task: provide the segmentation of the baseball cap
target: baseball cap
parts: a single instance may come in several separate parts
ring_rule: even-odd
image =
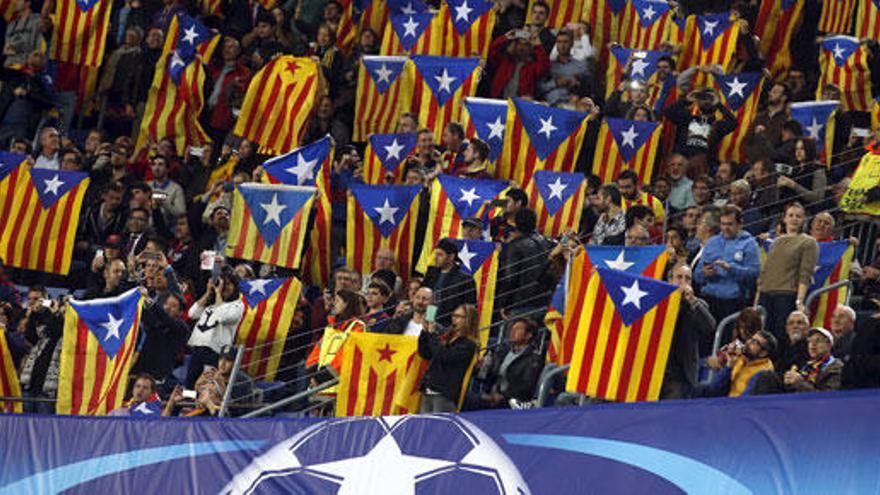
[[[481,230],[484,228],[483,221],[478,218],[474,217],[470,217],[465,219],[462,223],[462,227],[472,227],[477,228]]]
[[[223,345],[221,349],[219,357],[235,361],[236,352],[236,348],[231,345]]]
[[[830,331],[824,328],[820,327],[814,327],[809,330],[807,334],[808,337],[815,333],[819,333],[828,339],[829,343],[833,345],[834,341],[834,337]]]

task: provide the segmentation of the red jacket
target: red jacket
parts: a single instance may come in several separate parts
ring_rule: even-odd
[[[221,88],[221,93],[215,106],[210,109],[209,125],[215,129],[228,131],[232,129],[235,121],[230,105],[233,95],[237,93],[243,95],[247,89],[251,76],[250,70],[238,61],[233,70],[224,75]],[[207,103],[214,89],[214,85],[223,70],[223,65],[212,65],[210,69],[211,83],[205,88],[205,102]]]
[[[489,63],[494,70],[490,91],[493,98],[500,98],[508,82],[513,76],[516,66],[516,60],[507,53],[508,39],[503,35],[493,40],[490,46]],[[534,56],[532,61],[525,64],[520,71],[517,96],[535,96],[537,83],[550,69],[550,59],[541,45],[534,46]]]

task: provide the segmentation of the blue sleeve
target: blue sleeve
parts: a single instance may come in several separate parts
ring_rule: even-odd
[[[709,384],[706,390],[708,396],[726,396],[730,389],[731,375],[731,368],[725,367],[717,373]]]
[[[737,280],[746,281],[757,278],[760,273],[760,259],[757,244],[752,240],[744,244],[743,255],[743,260],[740,264],[735,262],[730,264],[730,272]]]

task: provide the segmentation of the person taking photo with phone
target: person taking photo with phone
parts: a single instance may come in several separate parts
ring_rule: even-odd
[[[470,303],[457,306],[452,314],[451,325],[445,334],[435,321],[429,321],[425,330],[419,336],[418,349],[419,355],[430,363],[419,388],[423,392],[420,409],[420,413],[455,412],[460,399],[464,380],[473,364],[479,344],[479,314],[475,306]]]

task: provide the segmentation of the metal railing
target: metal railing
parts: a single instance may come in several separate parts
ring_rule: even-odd
[[[244,346],[237,346],[236,350],[236,354],[233,367],[230,374],[229,380],[226,387],[220,409],[218,413],[218,417],[223,417],[227,414],[230,401],[236,380],[239,374],[242,362],[244,351]]]
[[[561,374],[563,374],[569,370],[570,366],[569,364],[559,366],[552,364],[547,364],[542,372],[538,387],[536,406],[540,408],[544,407],[550,393],[551,381]]]
[[[295,402],[312,396],[322,391],[337,385],[339,384],[339,378],[337,377],[313,387],[261,408],[250,412],[242,416],[244,418],[258,417]]]
[[[811,304],[819,297],[822,295],[839,289],[845,287],[847,287],[846,296],[841,304],[848,305],[853,291],[854,285],[850,280],[843,280],[816,290],[807,295],[804,302],[804,306],[809,316]],[[832,311],[835,308],[831,308]]]
[[[721,347],[721,342],[726,328],[737,320],[740,315],[741,311],[739,311],[724,318],[717,324],[713,342],[711,356],[715,356],[719,351]],[[767,312],[763,306],[757,306],[756,308],[760,314],[762,321],[762,327],[764,322],[766,322]],[[707,382],[711,382],[715,374],[715,370],[709,369]]]

